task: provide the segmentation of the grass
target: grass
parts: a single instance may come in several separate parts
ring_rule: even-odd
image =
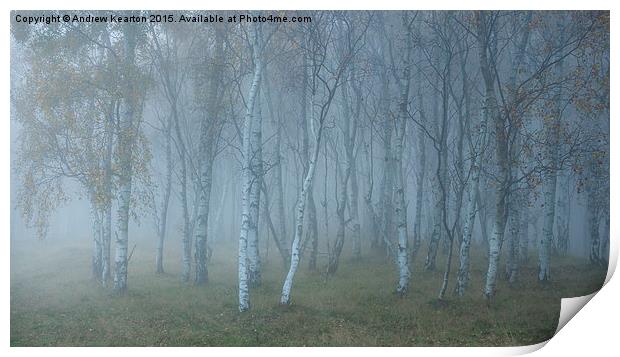
[[[285,271],[274,248],[264,266],[262,286],[251,291],[251,311],[238,313],[236,282],[236,244],[220,244],[216,247],[209,269],[209,284],[201,288],[180,282],[179,241],[169,241],[165,263],[166,275],[154,274],[154,247],[152,242],[139,241],[129,268],[129,290],[126,296],[116,297],[90,279],[90,243],[84,238],[81,243],[63,246],[53,241],[15,241],[11,243],[11,346],[508,346],[534,344],[552,337],[557,325],[561,298],[588,294],[601,287],[606,271],[589,266],[582,260],[555,257],[552,262],[552,282],[544,286],[536,282],[535,258],[522,268],[519,285],[512,287],[499,278],[497,296],[489,308],[481,296],[485,263],[481,247],[474,251],[470,286],[465,297],[457,298],[452,293],[454,280],[452,276],[447,302],[438,305],[436,298],[441,282],[444,257],[439,253],[437,272],[423,272],[421,257],[414,263],[410,290],[405,298],[394,295],[397,277],[395,267],[377,254],[367,253],[362,261],[353,261],[345,255],[336,276],[326,281],[321,273],[308,271],[304,260],[294,282],[291,306],[284,308],[277,304]]]

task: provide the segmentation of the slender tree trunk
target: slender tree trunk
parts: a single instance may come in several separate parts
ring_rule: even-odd
[[[355,154],[358,129],[358,121],[360,116],[362,97],[361,90],[358,85],[356,78],[354,67],[351,65],[351,85],[355,98],[353,102],[352,113],[353,117],[348,125],[347,138],[345,141],[345,149],[347,157],[347,164],[349,167],[350,175],[351,193],[349,197],[349,209],[351,225],[352,229],[351,236],[353,244],[353,259],[361,259],[361,232],[359,218],[359,189],[356,158]]]
[[[396,290],[398,294],[403,295],[408,291],[410,278],[408,245],[407,222],[407,208],[405,202],[405,185],[402,170],[402,159],[404,135],[406,124],[407,106],[409,90],[409,67],[407,66],[405,70],[405,79],[406,83],[402,91],[400,104],[401,108],[400,128],[395,149],[396,175],[396,182],[394,195],[396,204],[396,208],[398,244],[397,260],[399,271],[399,278]]]
[[[119,102],[114,100],[109,103],[109,110],[107,114],[107,120],[105,124],[105,151],[103,156],[104,178],[104,198],[102,230],[102,259],[101,280],[103,287],[107,286],[111,276],[111,248],[112,226],[112,163],[114,132],[114,117],[115,109]],[[103,42],[111,49],[108,31],[104,29],[103,36]]]
[[[182,259],[183,265],[181,277],[182,281],[186,282],[190,281],[192,249],[192,242],[190,234],[190,225],[191,225],[188,206],[187,177],[187,170],[186,149],[180,127],[179,119],[177,114],[176,105],[173,100],[172,105],[172,114],[174,121],[174,126],[176,137],[177,150],[179,157],[180,169],[181,171],[179,176],[180,192],[183,219],[182,246],[182,250],[183,254]]]
[[[102,240],[102,264],[101,279],[103,287],[107,285],[111,277],[110,267],[111,265],[111,243],[112,221],[112,212],[111,203],[109,200],[104,208],[103,215]]]
[[[337,157],[337,152],[336,155],[336,166],[339,173],[339,191],[337,203],[336,213],[338,225],[335,242],[330,252],[327,273],[332,276],[337,270],[345,238],[345,212],[347,197],[347,188],[350,172],[348,164],[345,164],[344,173],[343,171]]]
[[[548,120],[544,120],[544,129],[547,142],[547,163],[548,167],[543,180],[543,197],[544,201],[543,224],[543,234],[539,241],[539,269],[538,278],[541,283],[550,280],[550,259],[551,247],[553,240],[553,231],[555,216],[557,179],[557,172],[556,168],[558,157],[559,133],[559,115],[560,111],[555,111],[553,119]]]
[[[251,183],[249,197],[249,205],[250,223],[248,233],[248,276],[250,288],[260,286],[261,282],[261,266],[259,250],[259,239],[258,241],[259,228],[260,188],[262,184],[263,176],[262,149],[262,119],[260,95],[260,86],[254,106],[256,111],[252,123],[252,127],[250,140],[251,152]]]
[[[115,267],[114,274],[114,291],[118,294],[124,294],[127,288],[129,211],[130,211],[133,172],[132,163],[132,157],[136,116],[139,114],[138,102],[139,98],[136,97],[135,79],[131,78],[135,75],[135,52],[137,41],[136,27],[131,24],[123,24],[122,29],[123,35],[125,79],[123,83],[123,89],[124,110],[120,122],[120,131],[118,135],[119,155],[119,168],[118,189],[119,193],[118,222],[118,233],[116,237]]]
[[[94,248],[92,258],[92,269],[93,277],[96,281],[100,281],[102,277],[102,267],[103,263],[102,258],[103,254],[102,239],[102,218],[101,211],[96,207],[96,203],[94,196],[91,203],[92,227],[92,232],[93,236]]]
[[[308,225],[309,235],[311,243],[311,250],[309,260],[309,270],[316,270],[317,266],[318,244],[318,232],[317,211],[313,193],[311,188],[311,192],[308,193],[308,199],[307,206],[308,212]]]
[[[290,267],[284,282],[280,300],[280,304],[287,305],[291,303],[291,291],[294,277],[299,265],[300,257],[301,240],[303,233],[303,226],[305,210],[308,196],[311,190],[317,162],[325,120],[334,94],[334,88],[332,88],[329,96],[323,106],[318,121],[318,128],[315,128],[314,120],[315,88],[313,85],[311,94],[310,109],[311,114],[309,121],[311,125],[314,141],[312,154],[309,158],[308,164],[308,168],[303,180],[296,207],[296,216],[294,230],[294,237],[292,242]],[[336,85],[338,84],[340,77],[340,72],[336,78]]]
[[[213,180],[213,163],[215,159],[215,144],[221,121],[218,117],[220,112],[219,89],[222,83],[224,54],[224,41],[221,27],[217,26],[215,30],[215,52],[213,63],[210,67],[209,85],[208,89],[206,118],[201,121],[200,130],[200,166],[199,181],[200,179],[198,209],[196,217],[195,239],[195,271],[194,284],[203,286],[208,280],[208,271],[207,267],[208,253],[209,214],[211,205],[211,192]]]
[[[559,195],[557,203],[556,230],[559,254],[567,255],[570,244],[570,231],[569,227],[571,198],[570,196],[570,192],[572,188],[570,182],[570,175],[568,172],[564,171],[560,177],[558,191]]]
[[[521,223],[521,207],[519,193],[514,193],[512,196],[511,208],[508,220],[509,228],[509,234],[506,258],[506,278],[510,284],[516,283],[518,277],[519,261],[519,257],[518,253],[519,249],[519,242]]]
[[[485,86],[485,109],[489,118],[493,120],[495,132],[495,143],[497,164],[499,171],[500,182],[496,186],[496,193],[495,216],[492,233],[489,239],[489,259],[484,290],[488,303],[494,295],[497,275],[501,244],[503,240],[506,223],[506,202],[508,194],[509,169],[508,154],[508,143],[504,119],[499,114],[494,86],[495,77],[492,73],[488,56],[489,50],[491,44],[490,33],[489,25],[494,26],[494,22],[489,24],[484,12],[480,11],[475,13],[478,21],[477,36],[479,47],[480,66]]]
[[[459,269],[457,275],[457,280],[455,288],[455,293],[459,296],[463,296],[468,285],[469,281],[470,253],[470,248],[472,239],[472,235],[476,214],[478,209],[476,205],[479,188],[479,184],[481,169],[481,164],[484,157],[484,149],[486,141],[487,131],[487,125],[488,117],[485,112],[481,121],[477,143],[474,148],[471,172],[471,180],[469,187],[467,198],[467,204],[459,255]]]
[[[489,261],[485,286],[484,291],[485,296],[490,300],[494,296],[496,283],[501,244],[503,240],[506,223],[505,203],[505,199],[499,198],[496,204],[496,216],[493,225],[493,230],[491,235],[489,238]],[[500,189],[499,193],[502,197],[504,192]]]
[[[320,139],[322,135],[323,127],[323,122],[321,119],[319,126],[314,146],[313,153],[310,159],[308,170],[305,176],[297,204],[296,209],[295,232],[291,252],[291,264],[284,283],[280,300],[280,304],[286,305],[290,304],[291,298],[291,292],[294,276],[298,267],[300,259],[300,242],[303,232],[303,226],[305,207],[309,191],[312,187],[312,183],[316,166],[316,162],[320,146]]]
[[[483,203],[480,192],[480,184],[476,193],[476,202],[477,210],[479,211],[478,218],[481,229],[481,237],[484,244],[488,246],[489,236],[488,232],[488,228],[487,207]]]
[[[543,233],[539,241],[539,269],[538,278],[540,282],[544,282],[550,280],[550,259],[551,245],[553,241],[553,230],[555,214],[556,178],[555,172],[548,172],[544,180],[543,189],[544,206],[543,221]]]
[[[238,259],[239,306],[241,312],[248,310],[250,307],[249,286],[248,249],[249,234],[251,222],[250,196],[252,183],[251,160],[252,153],[251,138],[255,111],[254,107],[258,99],[258,95],[261,79],[263,66],[262,61],[262,43],[259,25],[254,22],[251,28],[252,55],[254,62],[253,76],[247,101],[247,108],[243,132],[243,149],[244,161],[242,169],[242,203]]]
[[[156,254],[156,273],[160,274],[164,273],[163,261],[164,243],[167,231],[167,223],[169,202],[171,193],[172,183],[172,161],[171,138],[171,123],[168,123],[166,127],[166,180],[164,192],[161,205],[161,216],[159,220],[158,235],[158,242]]]
[[[370,234],[370,242],[371,248],[376,249],[378,246],[378,240],[381,235],[378,223],[378,218],[375,212],[372,200],[372,196],[374,185],[374,181],[373,177],[374,173],[374,162],[372,150],[372,136],[370,139],[370,144],[365,146],[364,151],[365,151],[368,163],[367,181],[367,189],[364,196],[365,216],[370,228],[369,232]],[[367,150],[369,146],[371,150]]]
[[[547,167],[543,180],[543,196],[544,200],[543,227],[543,235],[541,238],[539,246],[539,272],[538,277],[540,282],[545,282],[551,280],[550,267],[550,255],[554,234],[553,230],[555,221],[556,195],[558,166],[558,154],[560,142],[560,138],[559,134],[560,130],[562,110],[562,96],[561,85],[554,90],[551,116],[543,119],[543,128],[546,141],[545,156]],[[559,31],[559,42],[563,44],[563,34],[564,28],[561,16],[555,30]],[[561,59],[556,66],[556,73],[560,81],[563,76],[563,62]]]
[[[409,262],[407,220],[407,207],[405,201],[406,182],[403,177],[403,165],[404,139],[406,131],[406,125],[409,113],[408,109],[410,89],[411,71],[412,43],[412,25],[405,12],[403,14],[403,24],[406,30],[405,35],[406,51],[403,63],[403,74],[399,81],[400,92],[399,111],[399,119],[397,124],[396,137],[396,142],[394,154],[395,170],[395,179],[394,195],[396,206],[395,211],[397,219],[397,238],[398,246],[397,259],[399,271],[399,279],[396,291],[401,296],[407,293],[409,286],[410,275]]]
[[[596,190],[599,188],[595,187],[595,182],[589,182],[586,188],[587,197],[586,198],[587,224],[589,232],[590,246],[589,259],[590,263],[596,265],[602,265],[603,259],[602,261],[600,251],[601,249],[601,242],[599,230],[599,215],[600,211],[598,205],[598,196]],[[594,177],[594,170],[590,170],[590,177]],[[592,167],[596,164],[592,163],[588,165]],[[592,178],[590,181],[594,181]]]
[[[106,123],[106,143],[104,170],[104,193],[105,201],[103,209],[102,236],[102,257],[101,280],[103,286],[107,286],[110,277],[111,255],[112,214],[112,163],[113,140],[112,123]]]
[[[419,160],[416,178],[416,209],[414,221],[414,232],[412,254],[412,258],[416,256],[420,250],[422,233],[421,227],[422,223],[422,216],[424,197],[424,192],[425,190],[424,185],[426,170],[426,151],[425,134],[422,130],[418,130],[418,148]],[[421,91],[418,96],[421,108],[423,105]],[[423,109],[421,109],[422,125],[425,121],[425,117],[423,113]],[[420,83],[422,80],[420,77]]]
[[[349,207],[351,218],[352,231],[351,235],[353,243],[353,259],[361,259],[361,229],[359,219],[359,187],[357,177],[357,166],[355,162],[355,158],[353,156],[351,159],[350,178],[351,184],[350,207]]]
[[[196,220],[197,224],[195,231],[195,250],[194,254],[195,266],[194,284],[199,285],[203,285],[207,283],[208,279],[208,275],[207,262],[208,258],[207,235],[209,231],[209,221],[208,223],[210,209],[212,182],[212,169],[214,157],[213,148],[209,147],[201,156],[204,161],[201,165],[200,181],[199,204]],[[211,138],[205,144],[211,146]]]
[[[434,186],[435,200],[433,208],[433,230],[430,238],[427,255],[424,267],[426,271],[434,271],[436,267],[436,259],[438,248],[444,232],[442,221],[443,221],[443,213],[444,197],[439,186],[438,181],[434,181]],[[438,174],[442,177],[436,177],[436,178],[445,180],[444,173],[447,173],[447,156],[444,155],[444,141],[442,138],[440,145],[440,151],[437,153],[438,157],[438,163],[442,164],[438,169]],[[441,129],[439,126],[438,103],[438,93],[433,93],[433,118],[436,125],[436,133],[438,134]]]
[[[300,98],[301,114],[300,123],[302,130],[302,157],[304,169],[304,173],[306,174],[309,167],[310,156],[309,149],[310,151],[309,138],[310,134],[308,128],[307,115],[308,117],[307,94],[308,81],[307,58],[306,54],[304,54],[303,59],[302,89]],[[307,206],[308,212],[308,234],[311,245],[311,249],[309,257],[309,264],[308,266],[310,270],[316,270],[318,250],[318,230],[317,211],[312,187],[308,193],[307,192],[308,198]]]
[[[385,247],[387,255],[390,255],[391,244],[390,240],[393,235],[393,196],[393,180],[394,168],[392,154],[392,138],[393,126],[389,117],[388,108],[385,108],[385,117],[383,121],[383,154],[384,158],[382,168],[383,174],[381,184],[381,220],[382,225],[381,229],[383,237],[381,246]],[[387,77],[383,81],[385,96],[387,96]]]
[[[476,202],[475,197],[479,180],[480,172],[480,165],[478,157],[476,157],[472,169],[472,180],[470,184],[467,200],[466,214],[464,223],[459,256],[459,269],[457,275],[457,280],[455,289],[455,293],[459,296],[463,296],[468,285],[469,281],[470,253],[469,255],[473,228],[476,212]]]

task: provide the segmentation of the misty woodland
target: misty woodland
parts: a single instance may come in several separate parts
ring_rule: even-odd
[[[609,11],[405,11],[169,12],[21,12],[11,12],[11,345],[512,345],[534,343],[551,337],[557,323],[560,298],[587,294],[601,287],[609,255]],[[110,15],[157,20],[141,22],[17,22],[15,16]],[[168,20],[210,14],[226,17],[243,14],[256,21],[186,23]],[[296,17],[297,22],[260,21],[270,15]]]

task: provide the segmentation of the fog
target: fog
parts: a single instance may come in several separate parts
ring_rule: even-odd
[[[221,265],[232,268],[234,295],[226,298],[241,312],[251,310],[263,279],[279,281],[272,304],[289,305],[296,300],[296,274],[313,272],[327,281],[354,265],[360,276],[376,262],[391,267],[383,288],[404,297],[427,277],[436,286],[428,293],[443,302],[468,294],[490,302],[498,293],[497,284],[559,283],[575,265],[594,272],[607,267],[609,248],[609,12],[570,11],[534,12],[517,11],[261,12],[264,20],[226,22],[238,12],[210,12],[222,16],[222,22],[183,23],[179,16],[209,15],[204,12],[170,12],[171,22],[163,12],[67,12],[78,16],[145,16],[147,22],[21,22],[11,13],[11,258],[12,286],[27,278],[23,267],[36,266],[49,272],[66,263],[107,293],[125,296],[146,272],[165,274],[185,284],[208,287]],[[21,12],[20,16],[63,16],[65,12]],[[302,22],[269,22],[268,15],[294,17]],[[50,260],[36,261],[48,251]],[[422,272],[438,272],[432,279]]]

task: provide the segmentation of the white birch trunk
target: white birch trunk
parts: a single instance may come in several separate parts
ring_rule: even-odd
[[[436,267],[436,259],[439,243],[441,241],[443,229],[442,226],[443,207],[442,194],[436,179],[433,183],[434,201],[432,218],[433,230],[429,241],[428,250],[425,262],[424,269],[427,271],[434,271]],[[432,114],[434,123],[436,123],[436,132],[439,131],[437,123],[439,121],[438,114],[438,94],[433,92],[432,105]],[[441,174],[443,173],[443,169],[439,168]]]
[[[424,186],[426,161],[425,154],[425,141],[424,133],[420,132],[417,139],[422,142],[419,145],[419,153],[420,157],[418,173],[416,177],[416,209],[414,221],[414,233],[412,252],[412,258],[418,255],[421,246],[422,232],[422,214],[424,198]]]
[[[347,186],[350,174],[349,166],[345,162],[345,168],[343,173],[338,158],[338,154],[336,151],[336,160],[335,164],[337,168],[337,172],[339,177],[339,191],[336,210],[337,220],[338,223],[336,237],[335,241],[329,255],[329,261],[327,270],[327,274],[334,275],[338,267],[340,257],[344,243],[345,235],[345,212],[347,197]]]
[[[382,223],[381,231],[383,238],[380,242],[381,246],[385,247],[387,255],[390,255],[391,244],[390,239],[392,239],[394,230],[393,223],[393,181],[394,167],[392,150],[392,136],[393,126],[389,117],[390,117],[388,104],[384,104],[387,106],[384,110],[385,117],[383,123],[383,153],[384,157],[382,171],[383,172],[381,184],[381,225]],[[384,86],[387,88],[387,79],[384,79]],[[386,88],[384,89],[384,95],[388,96]]]
[[[395,183],[394,194],[396,206],[395,210],[397,219],[397,240],[398,244],[397,259],[399,270],[399,280],[396,290],[398,294],[402,295],[406,294],[409,288],[410,273],[409,266],[408,238],[407,225],[407,209],[405,201],[405,181],[403,178],[403,169],[402,160],[404,148],[404,139],[406,131],[406,125],[409,113],[408,108],[410,88],[410,78],[412,47],[412,33],[411,24],[407,16],[403,14],[403,24],[407,31],[405,33],[406,51],[403,63],[403,75],[399,82],[400,87],[399,120],[397,124],[395,152],[394,154],[395,168]]]
[[[508,194],[509,165],[508,158],[508,142],[505,130],[505,123],[502,116],[499,115],[495,93],[494,85],[495,77],[492,73],[488,55],[490,43],[491,42],[488,36],[490,33],[486,17],[484,12],[476,12],[477,22],[477,34],[479,46],[479,52],[480,66],[484,81],[485,87],[485,109],[489,117],[493,120],[495,132],[495,154],[499,171],[500,182],[496,186],[496,193],[495,216],[492,233],[489,239],[489,258],[485,284],[484,289],[484,293],[488,303],[494,295],[499,262],[501,243],[503,241],[506,222],[506,202]]]
[[[114,281],[114,291],[118,294],[124,294],[127,289],[128,249],[128,232],[132,185],[132,156],[134,136],[134,118],[138,113],[138,107],[133,76],[135,69],[135,51],[137,40],[136,27],[130,24],[123,24],[124,66],[125,76],[123,92],[124,109],[120,122],[120,130],[118,139],[119,151],[119,168],[118,189],[119,193],[118,218],[118,232],[116,239]]]
[[[255,112],[252,122],[252,127],[250,139],[251,152],[250,165],[251,184],[249,196],[249,205],[250,223],[248,231],[248,273],[249,285],[254,288],[261,285],[261,273],[258,236],[259,228],[260,189],[262,182],[262,173],[263,169],[262,158],[262,118],[260,98],[260,88],[256,98],[254,106]]]
[[[215,52],[213,64],[210,68],[210,81],[208,90],[206,118],[201,121],[200,132],[200,187],[198,207],[196,218],[196,226],[194,234],[195,248],[194,256],[195,264],[194,284],[203,286],[208,280],[208,271],[207,267],[208,251],[209,220],[213,171],[213,163],[215,159],[215,148],[216,136],[220,126],[218,92],[223,77],[223,50],[224,42],[221,28],[216,26],[215,35]]]
[[[242,199],[240,232],[238,254],[238,273],[239,295],[239,312],[247,311],[250,307],[248,268],[248,236],[251,224],[250,209],[250,192],[252,184],[251,161],[252,150],[251,147],[251,137],[252,123],[254,119],[254,107],[257,99],[262,73],[262,56],[260,53],[262,50],[258,24],[254,23],[251,28],[252,42],[252,52],[254,63],[254,71],[247,101],[247,108],[243,132],[243,150],[244,160],[242,170]]]
[[[323,127],[323,123],[321,121],[318,131],[318,135],[314,147],[314,151],[309,163],[309,167],[303,182],[302,189],[299,196],[296,208],[295,231],[291,251],[291,260],[290,267],[284,282],[280,300],[280,304],[286,305],[290,304],[291,298],[291,291],[293,283],[293,279],[298,267],[300,259],[300,242],[303,232],[303,225],[305,208],[308,192],[311,188],[316,166],[316,162],[318,155],[320,139]]]
[[[468,285],[469,279],[470,255],[470,249],[474,224],[477,211],[476,203],[477,201],[476,197],[478,193],[479,187],[481,163],[484,156],[484,149],[486,141],[488,116],[483,112],[483,118],[480,125],[478,140],[475,149],[471,170],[471,179],[467,196],[467,204],[459,254],[459,267],[455,289],[455,293],[459,296],[463,296]]]
[[[554,107],[549,117],[543,118],[543,126],[546,144],[546,162],[547,170],[544,177],[543,188],[544,208],[543,219],[543,235],[541,238],[539,246],[539,272],[538,277],[539,281],[544,282],[551,279],[550,268],[550,262],[551,246],[553,242],[554,234],[556,199],[558,164],[558,154],[560,142],[559,135],[562,109],[561,86],[554,90],[553,101]],[[563,76],[563,61],[561,60],[557,63],[556,73],[560,81]],[[561,16],[556,28],[559,32],[559,41],[562,45],[563,39],[563,24],[562,26]]]
[[[405,294],[408,290],[410,277],[409,262],[407,226],[407,210],[405,202],[405,188],[402,171],[402,158],[404,134],[406,123],[405,113],[401,113],[401,132],[397,141],[396,148],[396,177],[395,196],[397,224],[398,244],[397,259],[399,271],[399,279],[396,291],[401,295]],[[406,89],[407,95],[405,98],[408,98],[408,89]],[[401,103],[401,106],[406,106],[406,103]]]
[[[289,270],[285,279],[283,286],[280,300],[280,304],[285,305],[289,305],[291,301],[291,291],[294,277],[299,266],[300,258],[301,239],[303,235],[303,228],[305,208],[308,195],[312,189],[312,184],[315,172],[324,124],[325,117],[327,112],[330,101],[328,103],[322,117],[319,120],[319,127],[314,131],[314,90],[311,96],[310,110],[311,116],[309,120],[312,126],[312,131],[314,138],[313,152],[309,159],[308,169],[304,178],[298,199],[295,211],[295,217],[294,236],[291,249],[291,260]]]
[[[102,230],[102,259],[101,280],[103,287],[107,286],[111,276],[111,247],[112,225],[112,160],[114,132],[114,110],[117,103],[114,100],[109,103],[109,107],[107,115],[107,120],[105,124],[105,151],[103,159],[104,163],[104,200]],[[102,34],[103,42],[111,49],[108,31],[105,29]]]

